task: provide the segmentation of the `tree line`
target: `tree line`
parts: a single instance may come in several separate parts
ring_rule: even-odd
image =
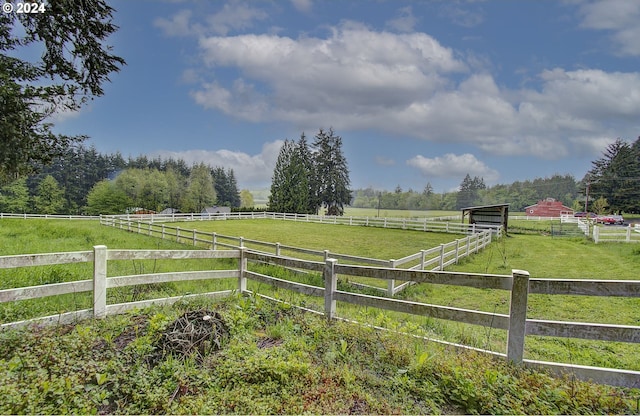
[[[554,175],[548,178],[537,178],[533,180],[517,181],[510,184],[503,184],[487,187],[482,177],[472,177],[467,174],[461,182],[458,190],[454,191],[438,193],[434,191],[433,186],[428,182],[421,191],[410,189],[405,191],[398,185],[394,191],[379,191],[372,188],[354,190],[353,206],[364,208],[421,210],[458,210],[465,207],[506,203],[510,203],[510,211],[523,211],[524,207],[534,204],[538,201],[550,197],[554,198],[570,206],[575,205],[578,209],[584,201],[581,196],[579,184],[572,175]]]
[[[91,215],[124,213],[136,207],[158,212],[168,207],[183,212],[198,212],[210,205],[222,205],[236,208],[242,206],[253,207],[252,195],[245,190],[239,193],[234,171],[220,167],[212,167],[202,163],[190,166],[182,159],[149,159],[145,155],[125,160],[120,153],[110,154],[100,154],[93,147],[87,148],[81,144],[67,149],[62,155],[54,158],[50,164],[33,167],[39,173],[17,179],[0,188],[0,211],[7,212],[53,214],[86,214]]]

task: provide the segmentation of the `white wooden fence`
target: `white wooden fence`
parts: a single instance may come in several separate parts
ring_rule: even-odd
[[[462,238],[438,246],[430,249],[426,249],[399,259],[378,259],[331,252],[327,250],[316,250],[285,245],[278,242],[274,243],[219,234],[215,232],[204,232],[193,229],[187,229],[156,222],[145,222],[138,219],[128,219],[123,217],[105,216],[100,221],[102,225],[109,226],[132,232],[165,239],[171,239],[177,242],[189,243],[195,246],[203,246],[216,251],[219,247],[233,249],[243,246],[280,256],[284,253],[295,256],[301,254],[309,256],[319,261],[324,261],[329,257],[345,261],[351,264],[360,264],[396,268],[409,268],[413,270],[444,270],[448,265],[456,264],[463,258],[479,252],[491,243],[494,231],[485,228]],[[394,295],[409,285],[409,281],[396,286],[395,280],[388,280],[386,290],[389,295]]]
[[[326,216],[305,214],[262,212],[237,212],[233,213],[201,214],[147,214],[105,215],[101,216],[103,222],[110,219],[125,220],[135,220],[153,223],[188,221],[194,221],[242,219],[269,219],[291,221],[376,227],[451,233],[462,234],[471,234],[487,230],[491,230],[499,235],[503,232],[501,226],[478,224],[466,224],[450,221],[453,217],[433,218],[429,217],[419,218],[387,218],[343,216]]]
[[[640,242],[640,230],[636,227],[628,226],[624,227],[618,226],[612,226],[598,225],[593,227],[593,239],[595,243],[608,242],[615,242],[636,243]]]
[[[639,387],[640,371],[603,368],[538,361],[524,359],[525,337],[535,335],[633,343],[640,343],[640,326],[551,321],[526,318],[528,294],[640,297],[640,281],[549,279],[531,279],[526,271],[513,270],[511,275],[497,275],[397,269],[390,268],[339,264],[337,259],[329,258],[324,261],[309,261],[249,250],[244,247],[231,250],[118,250],[99,245],[94,247],[93,251],[5,256],[0,256],[0,269],[85,262],[93,262],[94,272],[91,279],[62,283],[0,290],[0,303],[39,298],[70,293],[93,292],[93,308],[48,316],[20,322],[2,323],[1,328],[23,326],[32,323],[66,323],[93,317],[97,318],[155,304],[171,304],[188,296],[184,296],[116,304],[107,304],[107,292],[108,288],[176,281],[232,278],[237,280],[237,292],[248,293],[247,280],[253,280],[307,295],[324,298],[324,313],[328,320],[339,318],[338,301],[358,305],[501,329],[508,331],[506,354],[483,350],[479,350],[516,363],[564,374],[569,373],[578,378],[616,386]],[[441,284],[510,291],[510,314],[498,314],[354,293],[337,289],[337,274],[429,284]],[[108,263],[113,260],[138,259],[189,259],[194,258],[237,258],[237,268],[226,270],[210,270],[107,277]],[[276,278],[248,270],[247,261],[265,262],[282,266],[322,273],[325,287],[317,287]],[[230,295],[231,290],[189,296],[205,296],[217,297]],[[472,348],[456,344],[450,344],[460,348]]]

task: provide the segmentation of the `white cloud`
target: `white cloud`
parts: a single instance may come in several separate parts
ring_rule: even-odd
[[[207,21],[213,33],[224,35],[233,30],[240,30],[249,28],[253,26],[254,21],[267,19],[268,15],[265,11],[250,6],[244,3],[238,2],[232,2],[224,5],[222,9],[217,13],[208,16]]]
[[[634,56],[640,56],[640,42],[637,41],[640,37],[640,29],[638,22],[640,19],[640,2],[636,0],[596,0],[598,1],[587,2],[582,4],[579,9],[583,19],[581,24],[584,28],[600,30],[606,30],[612,32],[612,40],[616,46],[618,54]]]
[[[419,155],[407,160],[406,164],[417,169],[424,175],[428,177],[436,177],[441,178],[458,177],[462,178],[467,174],[484,178],[485,183],[491,183],[497,181],[499,176],[497,171],[488,167],[485,163],[477,159],[474,155],[467,153],[460,155],[450,153],[433,158],[429,158]]]
[[[412,32],[417,22],[417,18],[413,15],[412,8],[409,6],[401,8],[398,12],[398,17],[390,20],[385,25],[399,32],[406,32],[404,33]]]
[[[205,16],[202,23],[196,22],[192,18],[194,14],[192,10],[185,9],[178,12],[170,18],[155,18],[154,25],[162,30],[165,35],[170,36],[204,36],[208,34],[225,35],[232,31],[246,30],[252,27],[256,21],[264,20],[268,18],[268,14],[263,10],[252,7],[244,3],[237,1],[233,1],[224,5],[218,12]]]
[[[311,12],[313,5],[313,1],[311,0],[291,0],[291,2],[295,9],[299,11],[304,13],[308,13]]]
[[[200,83],[192,93],[194,100],[204,107],[250,122],[285,122],[297,126],[332,126],[338,131],[369,129],[392,135],[442,143],[464,143],[487,153],[504,156],[525,155],[552,160],[591,148],[582,141],[595,137],[635,137],[640,129],[640,73],[610,73],[593,69],[570,71],[560,68],[543,71],[538,77],[535,88],[509,89],[499,85],[488,71],[471,72],[476,58],[462,56],[425,33],[401,34],[375,31],[355,22],[343,22],[340,26],[331,28],[327,38],[303,36],[296,38],[266,34],[201,37],[199,44],[206,69],[236,68],[239,74],[235,80],[215,79]]]
[[[161,150],[151,153],[151,157],[171,158],[184,160],[189,165],[202,162],[212,166],[222,166],[233,169],[239,186],[243,188],[252,187],[268,187],[270,183],[276,161],[283,142],[281,139],[264,144],[260,153],[255,155],[250,155],[244,152],[233,151],[224,149],[218,150],[201,150],[171,151]]]
[[[190,20],[192,12],[189,10],[181,10],[169,19],[161,18],[156,18],[153,25],[159,28],[168,36],[185,36],[194,34],[194,30],[191,26]]]

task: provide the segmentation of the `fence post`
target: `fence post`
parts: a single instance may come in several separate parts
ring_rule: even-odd
[[[193,242],[193,246],[196,246],[197,242],[197,230],[195,229],[193,229],[193,238],[192,236]]]
[[[180,242],[180,227],[176,227],[176,242]]]
[[[445,250],[445,246],[444,244],[440,244],[440,259],[439,270],[442,271],[444,270],[444,264]]]
[[[152,222],[149,223],[148,234],[150,236],[152,236]]]
[[[521,364],[523,360],[526,323],[527,308],[529,284],[529,272],[521,270],[512,270],[512,278],[513,282],[512,286],[510,304],[510,313],[507,346],[507,360],[515,364]]]
[[[630,242],[631,240],[631,226],[630,224],[627,228],[626,233],[626,242]]]
[[[239,275],[238,282],[238,289],[241,294],[247,291],[247,280],[245,274],[247,267],[246,248],[242,246],[239,247],[240,253],[238,264]]]
[[[593,237],[595,244],[597,244],[599,240],[599,227],[594,225],[593,228]]]
[[[244,239],[243,237],[239,237],[239,246],[242,247],[244,246]]]
[[[107,247],[103,245],[94,246],[94,265],[93,288],[93,313],[95,318],[102,318],[106,316],[106,292],[107,287],[106,283],[107,269]]]
[[[335,266],[337,263],[337,259],[327,259],[324,266],[323,277],[325,284],[325,316],[327,320],[331,320],[335,318],[336,314],[336,301],[334,297],[335,292],[337,289],[337,277],[335,271]]]
[[[420,250],[421,252],[421,265],[420,270],[424,270],[425,264],[426,254],[426,250],[422,249],[424,250]]]
[[[391,279],[387,280],[387,293],[390,298],[394,295],[395,283],[395,279]],[[391,268],[396,268],[395,259],[390,259],[389,262],[389,267]]]
[[[280,247],[280,243],[278,242],[276,242],[276,247],[275,254],[276,256],[280,256],[280,252],[281,248]]]
[[[217,237],[216,232],[213,232],[212,235],[212,249],[215,250],[216,250],[217,244]]]
[[[165,237],[165,232],[166,234],[165,228],[165,224],[162,224],[162,238],[164,241]]]
[[[458,264],[459,258],[459,249],[460,241],[461,240],[457,239],[454,241],[456,242],[455,253],[455,264]]]

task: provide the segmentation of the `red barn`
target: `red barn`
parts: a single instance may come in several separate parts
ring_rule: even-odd
[[[573,214],[573,210],[570,208],[564,205],[559,201],[557,201],[553,198],[548,198],[538,201],[537,204],[525,207],[526,216],[556,217],[560,217],[562,213],[563,214]]]

